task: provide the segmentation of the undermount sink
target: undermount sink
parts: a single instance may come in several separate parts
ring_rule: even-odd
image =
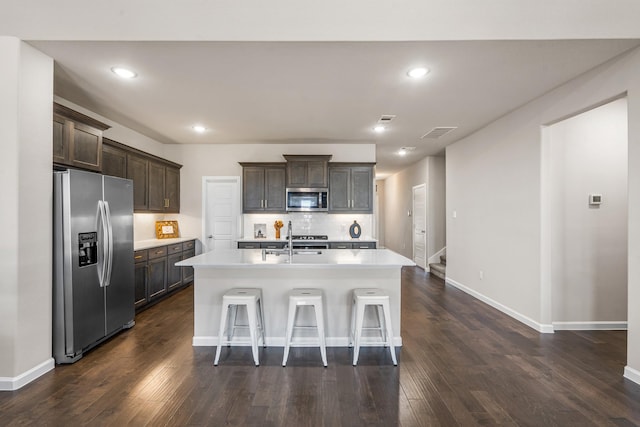
[[[286,249],[262,249],[262,257],[263,261],[266,261],[267,255],[274,255],[278,256],[283,255],[288,255],[289,251]],[[293,251],[293,255],[317,255],[322,254],[322,250],[312,249],[298,249]]]

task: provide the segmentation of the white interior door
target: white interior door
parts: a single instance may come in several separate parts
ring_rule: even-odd
[[[209,251],[217,249],[235,249],[239,230],[240,212],[240,177],[203,177],[203,234],[204,250]]]
[[[426,183],[413,187],[412,191],[413,209],[413,223],[412,227],[413,245],[413,260],[418,266],[424,269],[426,268],[427,253],[426,242],[426,230]]]

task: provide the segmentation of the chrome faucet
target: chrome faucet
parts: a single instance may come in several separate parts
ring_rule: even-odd
[[[288,247],[289,257],[291,258],[293,254],[292,235],[292,223],[290,220],[288,223],[288,237],[287,235],[288,241]]]

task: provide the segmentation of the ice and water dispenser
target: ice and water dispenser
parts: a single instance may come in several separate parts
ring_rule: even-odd
[[[86,233],[78,233],[78,239],[79,267],[81,267],[96,264],[97,262],[97,232],[90,232]]]

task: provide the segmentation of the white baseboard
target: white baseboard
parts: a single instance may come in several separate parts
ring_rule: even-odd
[[[553,322],[553,326],[554,330],[628,330],[628,323],[625,321],[594,321],[588,322],[574,321],[569,322]]]
[[[214,347],[218,345],[218,336],[194,336],[192,340],[192,346],[196,347],[205,346]],[[349,344],[349,337],[326,337],[326,347],[347,347]],[[266,342],[268,347],[285,347],[285,337],[266,337]],[[402,338],[397,336],[392,340],[395,347],[402,347]],[[364,341],[361,346],[377,346],[381,344],[370,344]],[[234,344],[232,345],[245,346],[249,346],[249,344]]]
[[[15,377],[0,377],[0,391],[14,391],[19,389],[43,375],[51,370],[55,368],[55,362],[53,358],[49,358],[48,360],[21,374]]]
[[[553,333],[554,331],[553,325],[549,324],[542,324],[486,296],[454,280],[447,277],[445,280],[446,283],[451,285],[504,313],[526,325],[541,333]]]
[[[640,371],[630,367],[627,364],[624,369],[624,377],[638,384],[640,384]]]

